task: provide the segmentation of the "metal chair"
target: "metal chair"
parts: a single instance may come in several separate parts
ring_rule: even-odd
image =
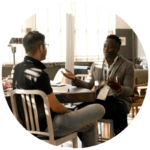
[[[104,123],[108,123],[109,125],[109,137],[110,135],[109,139],[105,138],[102,137],[102,127],[100,124],[100,134],[98,134],[98,140],[99,142],[103,142],[103,140],[108,140],[114,137],[114,133],[113,124],[113,120],[109,119],[101,119],[97,121],[99,122],[97,123],[101,123],[99,124]]]
[[[55,145],[61,145],[61,144],[71,140],[73,141],[73,148],[77,148],[77,132],[71,134],[60,138],[55,139],[54,136],[52,121],[51,117],[50,108],[48,100],[48,98],[44,92],[39,90],[21,90],[17,89],[13,91],[12,90],[11,97],[11,101],[13,113],[17,120],[20,121],[20,120],[17,108],[16,99],[15,95],[18,94],[20,94],[22,99],[23,107],[25,116],[26,126],[28,131],[32,134],[40,135],[48,137],[48,140],[42,140],[50,144]],[[38,116],[35,100],[35,96],[33,95],[39,95],[42,97],[44,104],[45,111],[47,123],[48,129],[48,133],[46,132],[41,132],[40,129],[39,125]],[[31,125],[31,129],[29,123],[29,121]],[[28,106],[28,112],[27,113],[27,108]],[[30,100],[30,96],[31,94],[31,98]],[[26,103],[27,101],[27,105],[26,107]],[[29,115],[28,117],[28,113],[29,112]],[[32,111],[33,108],[33,113]],[[34,123],[35,121],[35,125]]]
[[[80,80],[85,80],[88,75],[89,74],[79,74],[75,75],[77,77],[82,79]]]

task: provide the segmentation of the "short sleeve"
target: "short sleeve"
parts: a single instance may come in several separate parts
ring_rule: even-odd
[[[34,82],[34,86],[38,89],[41,90],[47,94],[47,95],[52,93],[53,91],[50,84],[50,79],[47,73],[43,72],[45,73],[43,73],[36,79],[38,80]]]

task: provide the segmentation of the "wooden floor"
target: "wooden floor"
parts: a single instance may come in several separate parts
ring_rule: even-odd
[[[109,138],[109,124],[104,123],[100,124],[102,125],[102,137],[105,138]],[[60,147],[67,148],[72,148],[73,146],[71,141],[69,141],[67,142],[60,146]],[[134,118],[131,117],[131,114],[128,114],[128,125],[131,123]],[[81,142],[78,137],[78,148],[82,148],[81,143]],[[98,125],[98,129],[100,132],[100,125]],[[107,140],[102,141],[104,142]],[[99,143],[100,145],[100,142]]]

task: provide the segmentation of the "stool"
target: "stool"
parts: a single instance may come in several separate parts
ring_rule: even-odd
[[[109,136],[110,135],[109,139],[105,138],[102,138],[102,129],[100,125],[100,134],[98,134],[98,141],[101,142],[104,140],[108,140],[114,137],[115,136],[114,133],[113,124],[113,120],[109,119],[101,119],[97,121],[101,123],[99,124],[104,123],[108,123],[109,125],[109,134],[110,132]]]

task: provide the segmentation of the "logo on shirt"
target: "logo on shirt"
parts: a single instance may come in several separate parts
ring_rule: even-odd
[[[28,60],[27,61],[27,62],[34,63],[32,61]]]

